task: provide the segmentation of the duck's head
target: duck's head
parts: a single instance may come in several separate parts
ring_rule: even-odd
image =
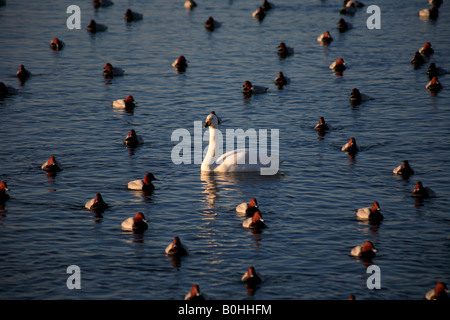
[[[199,286],[198,284],[194,284],[191,289],[190,294],[191,299],[192,297],[196,297],[201,295]]]
[[[356,141],[354,137],[351,137],[349,141],[349,147],[356,147]]]
[[[344,63],[343,57],[342,59],[341,57],[337,59],[336,62],[336,66],[340,66],[345,64]]]
[[[415,189],[414,187],[413,193],[419,193],[423,191],[424,189],[424,187],[421,181],[418,181],[416,184]]]
[[[252,87],[253,87],[251,82],[247,80],[247,81],[244,82],[243,87],[244,89],[242,90],[247,91],[252,91]]]
[[[262,218],[261,214],[259,210],[257,210],[254,214],[252,218],[252,223],[258,223],[259,221],[264,222],[264,220]]]
[[[130,95],[125,98],[125,103],[129,104],[130,103],[134,103],[135,101],[133,97],[133,96]]]
[[[217,116],[213,110],[207,117],[205,123],[205,128],[209,127],[212,128],[218,128],[219,120]]]
[[[104,70],[110,72],[114,71],[113,70],[113,65],[112,67],[111,63],[106,63],[104,67]]]
[[[256,271],[254,267],[252,266],[250,266],[247,272],[247,277],[250,278],[255,277],[256,275]]]
[[[158,182],[158,179],[151,173],[147,173],[144,178],[143,180],[145,185],[151,184],[151,182],[157,180]]]
[[[5,181],[0,181],[0,191],[5,190],[9,190]]]
[[[372,212],[379,212],[380,210],[380,206],[378,202],[379,201],[374,201],[372,206],[371,209]]]
[[[147,220],[145,218],[144,214],[142,212],[138,212],[133,219],[135,224],[138,224],[143,222],[147,222]]]
[[[252,208],[253,207],[257,208],[258,206],[256,198],[252,198],[250,201],[249,200],[248,207]]]
[[[355,88],[353,89],[352,90],[350,96],[351,99],[355,100],[359,100],[361,99],[361,95],[359,89]]]
[[[325,117],[320,117],[319,122],[319,124],[318,122],[319,126],[322,126],[326,124],[324,118]]]
[[[443,294],[449,292],[445,283],[443,282],[437,282],[436,286],[435,287],[435,295],[436,297],[440,297]]]
[[[367,241],[363,244],[362,248],[362,252],[364,252],[362,253],[371,251],[375,252],[377,251],[374,246],[372,242],[371,241]]]
[[[408,160],[404,160],[401,166],[402,171],[403,170],[406,169],[410,170],[411,168],[409,164]]]
[[[90,23],[88,27],[91,28],[95,28],[97,24],[95,20],[90,20]]]
[[[284,42],[281,42],[278,47],[280,51],[281,50],[283,51],[287,50],[287,48]]]
[[[331,38],[331,36],[329,32],[330,31],[326,31],[324,34],[324,38]]]

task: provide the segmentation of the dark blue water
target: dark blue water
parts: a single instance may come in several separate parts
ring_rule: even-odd
[[[189,13],[180,1],[116,1],[112,7],[94,9],[90,1],[8,1],[0,10],[0,81],[16,89],[18,93],[0,101],[0,179],[8,182],[10,199],[0,210],[0,299],[183,299],[195,282],[210,299],[347,299],[351,293],[361,300],[420,299],[438,281],[449,282],[450,248],[449,187],[450,169],[450,114],[449,75],[439,77],[444,89],[434,96],[424,87],[429,80],[425,72],[430,61],[450,71],[450,7],[444,2],[437,21],[421,20],[416,12],[429,6],[427,1],[365,1],[381,8],[381,30],[368,30],[365,8],[345,19],[353,23],[353,29],[341,35],[335,29],[342,1],[273,1],[277,7],[260,23],[250,15],[263,1],[197,1],[198,7]],[[182,127],[193,133],[195,121],[203,121],[213,109],[224,121],[221,129],[280,129],[280,154],[285,160],[277,176],[233,175],[200,175],[200,164],[175,165],[171,158],[173,131]],[[367,289],[367,263],[350,255],[350,248],[370,239],[379,251],[371,263],[381,269],[381,290]],[[268,228],[259,233],[245,230],[235,206],[256,197]],[[386,218],[378,227],[356,220],[354,209],[370,206],[377,199]],[[120,222],[142,210],[150,224],[144,235],[121,231]],[[128,181],[142,178],[149,171],[159,178],[151,195],[125,189]],[[178,262],[165,255],[164,248],[178,235],[191,252]],[[264,280],[252,296],[239,279],[252,264]],[[435,47],[435,53],[416,71],[409,61],[427,40]],[[418,203],[409,195],[418,179],[435,191],[438,197]],[[110,206],[100,218],[83,207],[99,191]],[[70,3],[81,7],[82,30],[68,30],[66,8]],[[81,269],[81,290],[68,290],[66,268],[75,264]],[[133,94],[138,104],[132,113],[114,110],[110,102]],[[266,94],[245,98],[241,91],[245,79],[270,88]],[[65,168],[52,178],[39,168],[53,154]],[[394,176],[391,170],[407,158],[416,173],[407,180]],[[121,143],[132,127],[146,142],[132,151]],[[102,73],[106,61],[126,70],[125,76],[104,80]],[[373,99],[355,107],[349,104],[349,93],[355,86]],[[352,159],[339,149],[353,135],[362,150]],[[342,76],[337,76],[327,67],[340,56],[349,66]],[[322,115],[334,128],[321,138],[313,128]],[[143,21],[127,24],[122,17],[128,7],[144,14]],[[180,55],[186,56],[190,65],[185,73],[177,73],[170,64]],[[275,51],[281,41],[294,48],[295,55],[280,60]],[[85,29],[91,19],[108,26],[107,32],[90,35]],[[22,85],[14,75],[23,63],[34,75]],[[279,91],[273,81],[281,70],[292,81]],[[202,26],[210,15],[223,24],[212,33]],[[67,44],[63,51],[53,52],[48,43],[57,36]],[[315,38],[328,29],[335,41],[324,47]]]

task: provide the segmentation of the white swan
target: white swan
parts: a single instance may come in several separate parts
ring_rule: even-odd
[[[221,155],[216,153],[216,136],[218,133],[218,128],[219,120],[214,111],[207,116],[205,126],[209,128],[209,134],[210,136],[208,150],[204,159],[201,165],[201,171],[206,172],[223,172],[227,173],[232,172],[259,172],[263,175],[272,175],[278,173],[279,165],[284,161],[280,161],[279,155],[272,153],[268,162],[269,163],[262,163],[257,151],[252,148],[245,148],[229,151]]]

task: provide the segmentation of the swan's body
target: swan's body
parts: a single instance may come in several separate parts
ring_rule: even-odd
[[[218,118],[214,112],[213,112],[207,116],[205,127],[208,127],[210,136],[208,150],[206,155],[201,165],[201,171],[206,172],[221,172],[225,173],[236,172],[259,172],[264,175],[272,175],[278,172],[278,168],[277,164],[281,163],[278,155],[271,154],[271,160],[266,164],[261,163],[258,153],[254,148],[245,148],[233,150],[220,155],[216,155],[216,136],[219,122]],[[276,168],[273,168],[273,162],[274,160]]]

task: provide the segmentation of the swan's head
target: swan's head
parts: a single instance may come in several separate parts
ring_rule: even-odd
[[[218,128],[219,120],[217,116],[213,110],[207,117],[205,123],[205,128],[209,127],[212,128]]]

